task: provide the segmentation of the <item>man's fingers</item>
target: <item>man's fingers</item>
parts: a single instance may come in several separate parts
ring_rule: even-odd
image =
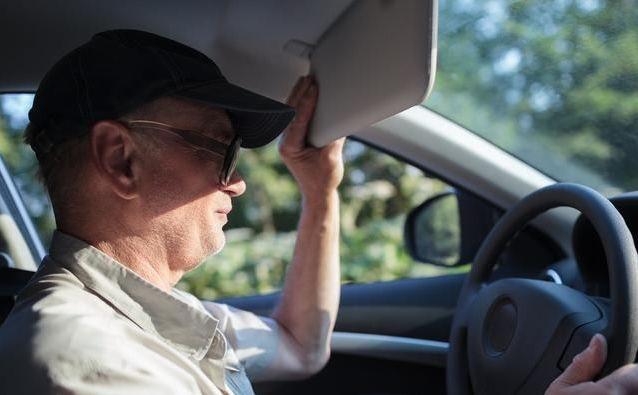
[[[638,367],[635,363],[630,365],[626,365],[618,369],[611,374],[598,381],[598,384],[606,388],[617,389],[617,394],[633,394],[638,393]]]
[[[601,370],[607,357],[607,344],[605,339],[601,334],[596,334],[591,340],[588,348],[576,356],[570,365],[560,377],[564,377],[562,381],[570,384],[574,384],[592,380]]]
[[[292,106],[291,102],[298,99],[296,99],[296,95],[298,95],[300,85],[305,77],[304,78],[303,76],[298,78],[295,84],[291,90],[289,95],[286,101],[287,104]]]
[[[299,78],[292,91],[287,101],[287,104],[295,109],[298,105],[300,100],[303,96],[306,91],[313,80],[310,76],[305,76]]]
[[[296,114],[292,124],[294,124],[302,126],[310,121],[314,112],[314,111],[318,97],[318,89],[316,83],[313,83],[308,86],[304,93],[299,100],[296,109]]]
[[[606,359],[607,353],[607,346],[605,338],[601,334],[596,334],[591,340],[588,347],[574,358],[572,362],[568,367],[552,384],[549,388],[555,390],[568,387],[580,383],[591,381],[601,370]]]
[[[318,97],[318,89],[312,78],[308,78],[307,82],[300,85],[299,90],[302,94],[297,100],[295,117],[284,133],[282,142],[292,147],[303,148],[306,144],[306,135],[309,123],[314,113]]]

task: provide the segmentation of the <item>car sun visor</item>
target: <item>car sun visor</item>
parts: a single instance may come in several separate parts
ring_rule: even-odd
[[[317,79],[320,91],[320,96],[311,127],[309,141],[319,148],[340,137],[346,136],[422,102],[432,89],[436,66],[437,0],[360,0],[354,2],[323,35],[311,54],[311,72]]]

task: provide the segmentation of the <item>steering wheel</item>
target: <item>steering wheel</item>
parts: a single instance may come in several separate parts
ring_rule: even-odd
[[[637,319],[638,307],[638,258],[631,234],[620,214],[608,200],[592,189],[581,185],[562,183],[549,186],[532,193],[514,206],[502,217],[483,242],[461,290],[451,330],[450,347],[447,359],[447,389],[450,394],[542,394],[549,385],[570,363],[575,355],[586,348],[591,337],[596,333],[602,333],[608,340],[608,355],[603,370],[605,374],[634,361],[638,347]],[[547,210],[562,206],[575,208],[591,221],[603,244],[608,267],[610,283],[610,299],[592,297],[563,285],[544,281],[520,278],[501,279],[488,284],[488,280],[498,258],[510,239],[531,220]]]

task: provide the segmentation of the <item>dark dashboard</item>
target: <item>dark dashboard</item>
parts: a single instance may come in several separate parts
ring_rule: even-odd
[[[588,219],[581,215],[574,226],[572,238],[575,259],[577,264],[577,271],[581,278],[581,284],[575,284],[583,288],[577,288],[592,296],[609,297],[609,275],[606,256],[601,239]],[[616,196],[610,199],[625,221],[633,237],[634,245],[638,242],[638,192],[631,192]]]

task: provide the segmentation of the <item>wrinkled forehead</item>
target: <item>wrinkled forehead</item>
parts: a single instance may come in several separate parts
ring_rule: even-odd
[[[231,141],[235,133],[229,115],[225,110],[186,99],[171,97],[163,97],[152,102],[150,107],[153,114],[153,120],[169,124],[178,128],[196,130],[204,133],[209,136],[226,141]]]

